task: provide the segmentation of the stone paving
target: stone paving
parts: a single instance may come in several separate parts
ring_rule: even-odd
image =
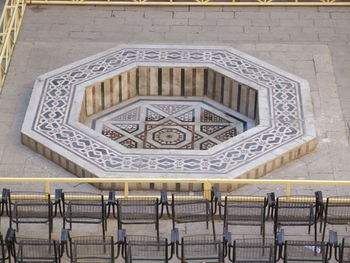
[[[315,119],[315,123],[319,141],[316,151],[269,174],[264,178],[283,179],[305,179],[348,180],[350,171],[350,149],[348,139],[347,125],[350,119],[350,91],[349,87],[350,57],[350,8],[341,7],[335,8],[254,7],[248,8],[236,7],[92,7],[30,6],[27,10],[4,89],[0,97],[0,174],[4,177],[73,177],[71,174],[20,144],[20,130],[30,96],[34,81],[38,75],[120,44],[130,43],[141,44],[195,44],[216,45],[233,47],[302,77],[310,82]],[[313,186],[292,187],[293,193],[313,193],[316,189],[324,190],[324,196],[349,193],[349,187]],[[264,194],[272,190],[280,194],[284,193],[284,186],[271,186],[260,185],[243,187],[234,193]],[[67,185],[63,187],[67,190],[75,190],[96,191],[92,186],[80,184]],[[7,188],[28,189],[28,184],[6,184]],[[43,190],[43,185],[31,185],[30,189]],[[165,225],[171,222],[165,221],[162,230],[169,233]],[[1,227],[3,232],[8,223],[4,222]],[[52,188],[62,185],[56,183]]]
[[[0,3],[0,12],[2,12],[4,5],[4,3],[6,2],[2,1]]]

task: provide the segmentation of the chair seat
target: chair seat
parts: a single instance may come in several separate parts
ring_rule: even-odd
[[[22,263],[27,262],[43,262],[47,263],[52,262],[57,262],[58,258],[58,246],[55,242],[43,239],[19,239],[17,242],[18,247],[17,250],[17,261]]]

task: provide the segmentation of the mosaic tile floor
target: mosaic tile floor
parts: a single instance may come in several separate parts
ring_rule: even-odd
[[[179,98],[178,100],[170,99],[159,100],[145,99],[134,101],[122,107],[117,106],[107,112],[96,115],[91,118],[91,127],[105,136],[127,148],[160,149],[201,150],[206,150],[227,140],[245,131],[249,128],[253,127],[254,121],[232,110],[222,106],[211,104],[208,100],[204,101],[199,100],[188,100]]]

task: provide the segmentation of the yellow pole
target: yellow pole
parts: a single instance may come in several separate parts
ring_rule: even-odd
[[[45,191],[46,193],[50,193],[51,191],[50,183],[51,182],[47,181],[45,183]]]
[[[127,198],[128,198],[129,194],[129,186],[128,182],[125,182],[124,185],[124,197]]]
[[[286,196],[291,196],[291,184],[286,184]]]

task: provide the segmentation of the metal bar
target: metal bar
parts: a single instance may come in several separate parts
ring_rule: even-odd
[[[2,90],[10,62],[13,51],[18,35],[23,18],[23,16],[26,4],[26,0],[6,0],[2,14],[0,18],[0,67],[0,93]]]
[[[286,196],[290,196],[291,194],[291,184],[286,184]]]
[[[211,196],[210,192],[212,188],[212,184],[209,182],[204,182],[203,186],[204,190],[203,188],[204,192],[204,198],[208,200],[212,199],[211,198]]]
[[[121,178],[20,178],[8,177],[6,178],[0,178],[0,183],[12,182],[29,183],[43,183],[45,186],[45,192],[50,193],[50,184],[53,183],[124,183],[124,189],[123,198],[141,198],[139,197],[149,198],[149,196],[136,195],[138,196],[129,195],[129,183],[180,183],[199,184],[203,184],[204,196],[205,198],[209,198],[210,191],[213,184],[251,184],[284,185],[286,186],[286,196],[291,196],[291,185],[335,185],[350,186],[350,181],[338,181],[316,180],[295,180],[261,179],[196,179],[176,178],[172,179],[156,178],[127,178],[129,179]],[[349,201],[346,198],[344,202]]]
[[[50,193],[51,191],[50,182],[46,181],[45,184],[45,191],[46,193]]]
[[[110,1],[106,0],[98,1],[87,1],[83,0],[78,2],[71,0],[64,0],[60,1],[54,0],[32,0],[29,4],[36,4],[59,5],[125,5],[148,6],[198,6],[350,6],[350,2],[325,2],[321,1],[315,2],[300,2],[296,0],[289,2],[277,2],[279,1],[271,2],[259,2],[255,1],[241,2],[234,1],[228,2],[208,2],[194,1],[176,2],[167,0],[163,0],[159,2],[137,1]]]
[[[14,182],[43,183],[47,182],[52,183],[125,183],[184,183],[203,184],[207,183],[214,184],[270,184],[277,185],[275,184],[286,185],[337,185],[350,186],[350,181],[341,180],[337,181],[329,180],[290,180],[268,179],[198,179],[176,178],[109,178],[53,178],[55,177],[49,178],[27,177],[23,178],[11,177],[1,177],[0,182]]]
[[[124,185],[124,197],[127,198],[129,197],[129,186],[128,182],[125,182]]]

